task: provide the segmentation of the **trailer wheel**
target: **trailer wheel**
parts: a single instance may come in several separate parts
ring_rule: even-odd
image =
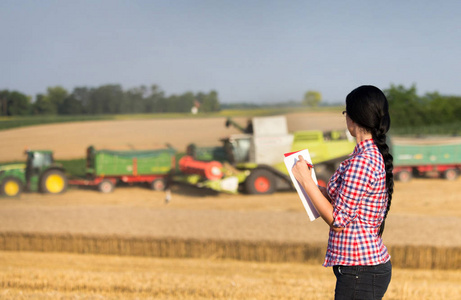
[[[244,183],[246,192],[250,194],[270,194],[274,193],[275,189],[275,180],[274,176],[270,171],[262,169],[254,169]]]
[[[160,179],[156,179],[151,182],[150,184],[150,188],[153,190],[157,191],[161,191],[165,190],[166,186],[165,180],[161,178]]]
[[[444,178],[451,181],[456,179],[458,177],[458,173],[456,169],[447,169],[443,174],[443,178]]]
[[[23,189],[23,186],[20,180],[14,177],[6,177],[2,182],[0,186],[0,194],[5,196],[8,197],[15,197],[20,195]]]
[[[398,181],[405,182],[409,182],[412,178],[412,173],[407,170],[403,170],[399,172],[398,172],[396,176]]]
[[[98,186],[98,190],[103,193],[109,193],[113,192],[113,191],[115,187],[114,183],[111,180],[105,179],[101,181]]]
[[[67,189],[68,182],[64,172],[63,172],[59,170],[49,170],[44,173],[41,179],[40,184],[41,191],[45,193],[54,194],[64,193]]]

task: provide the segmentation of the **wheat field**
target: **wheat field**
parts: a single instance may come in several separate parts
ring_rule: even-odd
[[[176,259],[95,255],[85,255],[54,253],[16,252],[0,252],[0,262],[2,266],[0,270],[0,298],[5,299],[332,299],[334,291],[334,276],[331,269],[316,265],[297,263],[261,263],[230,260],[202,259]],[[457,299],[461,293],[461,271],[417,270],[394,268],[392,280],[385,299],[417,299],[421,300],[432,299]]]

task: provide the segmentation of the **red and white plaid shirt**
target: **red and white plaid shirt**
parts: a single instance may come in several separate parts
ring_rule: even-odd
[[[370,139],[357,144],[352,155],[341,164],[328,183],[328,192],[334,208],[333,213],[333,226],[345,228],[340,232],[336,232],[330,229],[327,252],[324,263],[325,267],[337,265],[375,265],[387,262],[391,257],[378,234],[380,226],[383,220],[388,201],[388,195],[386,185],[384,161],[375,143]]]

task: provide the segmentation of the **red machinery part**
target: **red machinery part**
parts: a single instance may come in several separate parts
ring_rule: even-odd
[[[190,156],[183,156],[179,161],[179,167],[182,172],[188,174],[197,174],[202,176],[210,180],[215,180],[223,178],[222,167],[223,167],[221,163],[217,161],[212,161],[208,162],[195,160]]]

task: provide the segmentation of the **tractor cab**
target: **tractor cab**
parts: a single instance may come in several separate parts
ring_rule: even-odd
[[[39,171],[50,166],[54,163],[53,154],[51,151],[26,151],[27,159],[27,168],[32,170]]]
[[[27,155],[26,168],[25,177],[26,175],[26,190],[31,191],[38,191],[38,185],[40,175],[44,170],[48,168],[54,163],[52,151],[26,151],[25,154]]]
[[[26,151],[27,156],[26,171],[26,183],[27,191],[39,191],[45,193],[56,194],[65,192],[68,184],[64,169],[61,164],[54,163],[53,153],[52,151],[44,150],[36,150],[34,151]]]

